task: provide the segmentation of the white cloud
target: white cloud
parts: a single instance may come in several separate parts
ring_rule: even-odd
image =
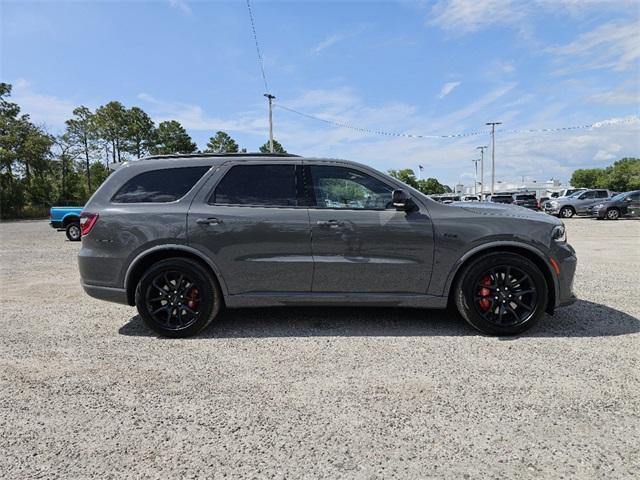
[[[168,0],[169,5],[173,8],[179,9],[181,11],[185,14],[187,15],[191,15],[192,11],[187,1],[188,0]]]
[[[181,123],[186,129],[199,131],[204,130],[210,131],[223,130],[235,132],[255,133],[264,131],[266,127],[266,121],[255,112],[240,114],[234,119],[226,119],[209,116],[201,106],[179,102],[160,100],[146,93],[140,93],[137,98],[145,103],[144,107],[157,123],[169,120],[175,120]]]
[[[565,73],[604,68],[622,71],[632,68],[638,68],[637,62],[640,58],[640,29],[635,21],[624,23],[619,21],[604,24],[597,27],[592,31],[581,34],[572,42],[566,45],[549,48],[548,51],[561,57],[563,61],[569,62],[568,66],[562,69],[560,73]]]
[[[460,81],[456,81],[454,82],[448,82],[443,85],[440,92],[438,96],[439,99],[441,99],[448,95],[462,83]]]
[[[450,33],[459,35],[475,32],[497,24],[518,24],[525,14],[525,4],[519,4],[510,0],[440,0],[431,9],[428,22]]]
[[[345,34],[332,34],[327,37],[322,41],[313,49],[314,53],[318,54],[323,50],[332,46],[346,38]]]
[[[33,122],[37,124],[44,124],[47,128],[60,129],[64,128],[66,119],[71,118],[73,109],[79,105],[65,99],[61,99],[55,96],[39,93],[33,90],[33,85],[28,81],[23,79],[19,79],[12,83],[12,93],[10,100],[18,104],[21,109],[21,113],[29,114]]]

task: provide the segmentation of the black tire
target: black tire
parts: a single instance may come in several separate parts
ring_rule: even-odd
[[[219,313],[223,301],[219,286],[213,275],[198,262],[182,258],[170,258],[154,264],[144,273],[137,286],[135,296],[136,307],[143,321],[153,330],[162,336],[178,338],[196,335],[210,324]],[[176,288],[172,293],[171,288]]]
[[[574,207],[566,206],[562,207],[559,213],[560,217],[565,218],[570,218],[574,216],[576,211],[572,208]]]
[[[608,209],[604,217],[608,220],[618,220],[620,217],[620,210],[617,208],[613,207],[613,208]]]
[[[456,283],[454,293],[455,303],[461,315],[470,325],[486,334],[502,336],[516,335],[534,326],[546,310],[548,299],[548,288],[543,274],[535,264],[523,256],[508,252],[496,252],[480,257],[464,267]]]
[[[81,239],[81,233],[80,224],[76,222],[72,222],[67,225],[65,231],[67,237],[69,241],[80,241]]]

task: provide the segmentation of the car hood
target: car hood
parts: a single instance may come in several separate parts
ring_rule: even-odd
[[[470,212],[482,215],[518,218],[539,221],[550,224],[563,224],[560,220],[552,216],[513,204],[503,204],[486,202],[470,204],[461,202],[455,202],[450,205]]]

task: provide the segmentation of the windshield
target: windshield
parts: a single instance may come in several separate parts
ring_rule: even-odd
[[[623,200],[628,194],[628,192],[624,192],[617,195],[616,195],[609,200],[614,201]]]

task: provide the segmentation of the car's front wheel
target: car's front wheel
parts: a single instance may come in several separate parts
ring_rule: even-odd
[[[570,207],[566,206],[568,207],[563,207],[560,211],[560,216],[564,218],[571,218],[575,214],[575,210],[571,207]]]
[[[548,299],[548,291],[546,282],[542,273],[536,265],[525,257],[509,252],[495,252],[479,258],[467,265],[461,273],[455,287],[455,299],[457,308],[464,319],[475,328],[490,335],[516,335],[532,327],[544,313]]]
[[[186,337],[195,335],[211,323],[218,313],[222,305],[222,297],[217,282],[211,273],[199,263],[185,258],[170,258],[154,264],[144,273],[137,286],[135,298],[137,309],[144,322],[153,330],[161,335],[171,337]]]
[[[615,220],[619,219],[620,215],[620,211],[616,208],[611,208],[607,210],[606,214],[606,218],[609,220]]]

